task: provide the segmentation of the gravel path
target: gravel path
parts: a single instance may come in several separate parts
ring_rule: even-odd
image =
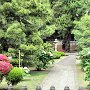
[[[79,83],[77,81],[77,73],[75,65],[76,61],[76,54],[71,54],[65,58],[55,65],[55,66],[48,75],[43,81],[41,84],[42,90],[50,90],[50,86],[53,86],[51,85],[55,86],[56,90],[64,90],[65,85],[66,86],[69,86],[70,88],[70,90],[78,90],[78,85]]]

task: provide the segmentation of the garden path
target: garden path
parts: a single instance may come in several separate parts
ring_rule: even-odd
[[[55,64],[54,68],[53,68],[46,78],[45,78],[41,84],[42,90],[50,90],[50,86],[53,86],[51,85],[55,86],[56,90],[64,90],[65,85],[66,86],[69,86],[70,88],[70,90],[78,90],[78,83],[79,85],[77,78],[77,74],[76,67],[75,62],[76,64],[76,54],[75,53],[71,54],[73,53],[69,54],[69,56],[68,56],[59,62],[60,63]]]

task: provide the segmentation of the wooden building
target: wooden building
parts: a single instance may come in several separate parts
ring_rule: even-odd
[[[50,42],[53,46],[56,52],[57,49],[57,51],[61,51],[65,50],[65,47],[63,41],[63,37],[59,35],[61,34],[58,34],[56,31],[54,34],[49,37],[48,37],[45,39],[43,40],[46,41]],[[70,51],[76,51],[77,46],[76,45],[76,41],[74,40],[74,36],[75,35],[71,34],[70,43]]]

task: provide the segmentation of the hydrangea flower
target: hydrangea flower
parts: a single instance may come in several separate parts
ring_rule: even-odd
[[[0,83],[2,80],[4,75],[8,74],[12,68],[12,64],[10,64],[10,60],[9,59],[6,55],[2,54],[0,54]]]
[[[6,62],[0,61],[0,72],[5,75],[5,74],[9,73],[12,68],[12,65],[11,64]]]
[[[0,54],[0,61],[4,61],[10,63],[10,62],[9,58],[5,55],[4,54]]]

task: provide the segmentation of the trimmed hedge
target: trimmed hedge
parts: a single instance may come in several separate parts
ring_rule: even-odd
[[[63,52],[57,52],[59,51],[55,52],[57,51],[53,52],[53,55],[54,59],[58,59],[62,56],[65,56],[65,53]]]

